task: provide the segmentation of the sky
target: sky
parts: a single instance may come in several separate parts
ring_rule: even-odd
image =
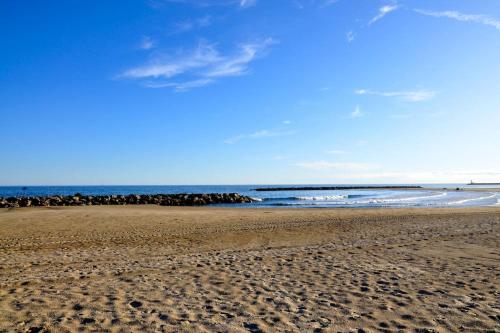
[[[500,3],[496,0],[426,0],[372,1],[348,0],[154,0],[120,1],[116,0],[20,1],[0,1],[0,185],[208,184],[327,184],[374,183],[447,183],[475,181],[500,181]]]

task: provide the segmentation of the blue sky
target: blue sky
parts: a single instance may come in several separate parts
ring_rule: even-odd
[[[500,5],[498,0],[457,1],[247,0],[169,0],[111,1],[1,1],[0,6],[0,33],[2,37],[0,61],[0,184],[245,184],[270,183],[408,183],[483,181],[500,181]]]

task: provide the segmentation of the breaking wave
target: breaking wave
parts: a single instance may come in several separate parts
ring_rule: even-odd
[[[471,202],[490,199],[497,197],[495,193],[488,193],[491,195],[481,197],[464,199],[456,201],[449,202],[448,205],[462,205],[466,203]],[[497,201],[498,203],[498,198]]]

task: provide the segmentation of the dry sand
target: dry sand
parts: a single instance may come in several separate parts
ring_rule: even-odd
[[[130,206],[126,207],[89,207],[0,209],[0,332],[66,332],[70,331],[121,332],[420,332],[500,332],[500,208],[444,209],[376,209],[372,210],[183,208]]]

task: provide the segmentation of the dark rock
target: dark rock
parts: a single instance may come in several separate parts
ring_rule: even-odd
[[[83,306],[79,304],[76,304],[73,306],[73,310],[77,311],[81,311],[83,308]]]
[[[81,319],[81,324],[85,325],[90,324],[91,324],[95,323],[95,319],[90,317],[86,317]]]
[[[263,332],[262,329],[260,329],[258,325],[254,323],[244,323],[244,326],[249,332],[254,333],[258,333]]]
[[[134,308],[138,308],[142,306],[142,302],[138,301],[133,301],[129,303],[130,306]]]
[[[419,295],[423,295],[428,296],[433,295],[435,294],[429,291],[425,290],[421,289],[423,290],[419,290],[418,293]]]

